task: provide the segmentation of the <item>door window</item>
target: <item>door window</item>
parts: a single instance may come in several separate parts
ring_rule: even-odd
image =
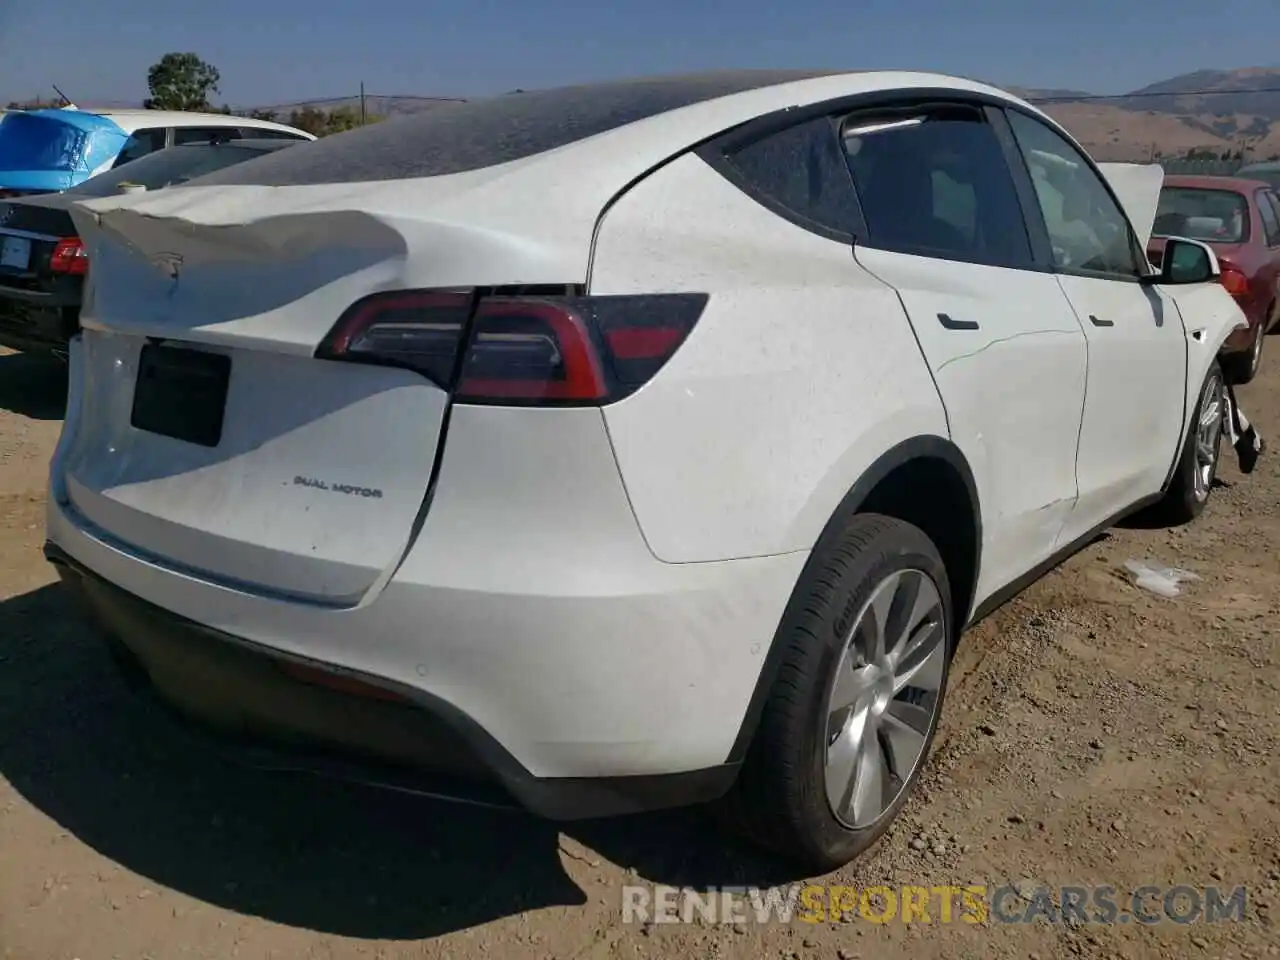
[[[225,126],[215,126],[213,127],[179,127],[175,129],[174,145],[194,143],[206,143],[216,138],[239,139],[240,133],[237,128]]]
[[[1130,279],[1145,274],[1145,258],[1126,215],[1100,175],[1079,150],[1045,123],[1019,111],[1009,110],[1008,115],[1017,143],[1028,168],[1051,243],[1054,266],[1060,270],[1075,273]]]
[[[134,131],[114,162],[112,167],[117,167],[165,147],[166,133],[166,128],[147,128]]]
[[[850,240],[857,220],[857,202],[852,183],[842,157],[831,119],[818,117],[727,149],[725,159],[734,179],[751,195],[798,225],[824,235]]]
[[[963,104],[902,106],[888,110],[859,112],[845,119],[840,135],[868,229],[867,246],[925,256],[1013,267],[1027,267],[1032,261],[1029,238],[1017,194],[999,139],[979,107]]]
[[[1273,191],[1269,191],[1265,196],[1265,198],[1270,204],[1276,216],[1278,222],[1280,222],[1280,197]]]
[[[1270,248],[1280,246],[1280,219],[1277,215],[1276,209],[1273,205],[1274,195],[1267,191],[1260,191],[1255,195],[1263,227],[1265,245]]]
[[[263,139],[306,140],[306,137],[296,134],[269,128],[247,126],[238,130],[241,139]]]

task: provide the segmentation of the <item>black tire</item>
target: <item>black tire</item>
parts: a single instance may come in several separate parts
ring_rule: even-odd
[[[1244,385],[1254,380],[1259,372],[1265,335],[1264,325],[1260,325],[1254,329],[1253,339],[1249,348],[1243,352],[1230,354],[1221,358],[1221,365],[1223,373],[1233,385]]]
[[[1201,386],[1181,453],[1169,487],[1161,501],[1153,508],[1153,512],[1160,521],[1169,525],[1180,525],[1190,522],[1200,515],[1211,496],[1221,445],[1223,426],[1220,422],[1213,448],[1214,452],[1213,468],[1206,483],[1197,484],[1196,474],[1200,467],[1197,457],[1197,429],[1211,382],[1217,382],[1219,409],[1223,409],[1223,371],[1216,360],[1211,365]]]
[[[854,515],[838,534],[821,542],[800,580],[779,629],[778,643],[785,645],[782,661],[736,784],[718,807],[724,821],[735,833],[814,872],[827,872],[846,864],[870,847],[893,821],[910,794],[933,743],[955,639],[950,588],[946,570],[936,547],[921,530],[900,520],[876,514]],[[904,780],[895,799],[874,822],[858,830],[837,819],[828,801],[824,770],[828,743],[828,694],[856,614],[866,607],[878,586],[900,571],[920,571],[934,584],[940,601],[942,644],[941,680],[921,753]]]

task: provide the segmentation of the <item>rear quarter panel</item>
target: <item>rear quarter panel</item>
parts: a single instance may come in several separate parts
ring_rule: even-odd
[[[592,294],[705,291],[712,297],[694,332],[655,378],[630,398],[605,409],[606,422],[633,509],[651,550],[661,560],[677,563],[772,555],[811,548],[841,499],[878,456],[902,440],[921,435],[947,436],[946,415],[896,292],[858,267],[847,244],[823,238],[780,218],[738,190],[695,155],[684,155],[654,172],[627,191],[602,217],[594,249],[590,287]]]

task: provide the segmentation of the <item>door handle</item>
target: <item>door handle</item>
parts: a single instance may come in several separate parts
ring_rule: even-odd
[[[1096,316],[1091,314],[1089,317],[1090,322],[1096,327],[1110,327],[1114,326],[1114,321],[1101,319]]]
[[[979,325],[976,321],[966,320],[955,320],[945,313],[938,313],[937,318],[944,328],[950,330],[974,330],[979,329]]]

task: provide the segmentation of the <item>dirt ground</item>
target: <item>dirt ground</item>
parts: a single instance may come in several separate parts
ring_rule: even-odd
[[[1274,909],[1280,897],[1280,835],[1277,685],[1280,681],[1280,454],[1243,479],[1229,462],[1205,516],[1181,531],[1118,529],[1037,584],[966,636],[952,674],[943,726],[924,783],[895,828],[869,856],[822,882],[855,886],[1013,885],[1027,898],[1039,887],[1113,885],[1119,902],[1141,885],[1248,888],[1242,922],[1086,925],[941,922],[853,922],[641,925],[623,923],[623,885],[784,885],[803,878],[728,843],[695,811],[557,828],[519,815],[486,813],[311,779],[244,771],[203,755],[143,716],[118,682],[94,633],[69,610],[41,553],[46,461],[57,438],[63,384],[56,367],[0,355],[0,956],[20,960],[215,958],[545,958],[738,957],[841,958],[1259,957],[1280,955]],[[1280,341],[1276,338],[1262,377],[1241,394],[1264,434],[1280,439]],[[1173,600],[1134,587],[1122,565],[1127,558],[1154,559],[1201,575]]]

